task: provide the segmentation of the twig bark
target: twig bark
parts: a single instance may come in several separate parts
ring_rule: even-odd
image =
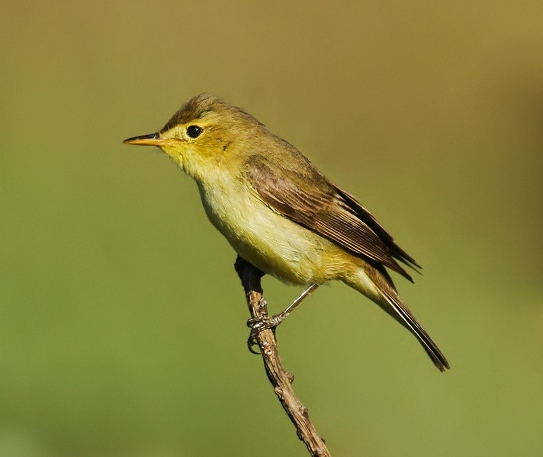
[[[309,418],[308,410],[302,404],[292,387],[293,375],[284,369],[281,362],[273,329],[266,329],[253,336],[256,343],[258,343],[268,378],[273,386],[275,392],[285,411],[295,426],[299,439],[305,443],[312,457],[332,457],[323,440],[319,435]],[[240,278],[245,291],[248,306],[252,319],[259,319],[263,317],[268,317],[267,304],[263,296],[263,291],[261,285],[261,279],[264,274],[250,263],[238,256],[235,264],[235,268]]]

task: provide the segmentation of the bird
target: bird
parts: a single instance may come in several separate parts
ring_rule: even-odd
[[[296,147],[272,132],[262,123],[243,109],[228,103],[213,94],[202,93],[185,102],[163,128],[153,133],[127,138],[124,144],[159,147],[188,175],[196,181],[204,209],[211,223],[226,239],[239,256],[266,274],[271,275],[286,283],[306,287],[301,296],[279,316],[275,325],[284,319],[308,294],[329,281],[341,281],[373,301],[415,336],[440,372],[450,368],[446,358],[399,296],[389,270],[413,282],[405,267],[420,271],[418,263],[398,245],[386,229],[354,196],[331,182]]]

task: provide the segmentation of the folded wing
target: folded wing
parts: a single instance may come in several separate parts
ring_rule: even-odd
[[[305,162],[302,167],[295,167],[269,160],[264,157],[255,155],[246,160],[244,171],[249,182],[261,199],[272,209],[297,223],[330,240],[355,255],[378,263],[395,271],[411,281],[411,277],[397,261],[401,262],[413,268],[419,267],[413,258],[400,248],[394,241],[392,237],[368,211],[351,195],[331,183],[322,175],[302,156],[297,157]]]

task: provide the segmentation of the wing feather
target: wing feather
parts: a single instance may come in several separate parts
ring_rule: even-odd
[[[419,267],[413,259],[395,243],[392,237],[366,209],[351,195],[332,184],[307,161],[304,167],[290,167],[272,162],[264,157],[253,155],[245,163],[245,175],[250,184],[262,200],[272,209],[299,224],[328,239],[357,256],[374,261],[395,271],[411,281],[411,276],[398,264],[397,260],[413,268]]]

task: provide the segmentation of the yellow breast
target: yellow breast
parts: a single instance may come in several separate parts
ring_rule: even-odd
[[[247,183],[227,172],[216,170],[219,175],[205,181],[213,182],[212,186],[199,182],[200,195],[206,212],[211,222],[227,239],[238,254],[264,272],[275,276],[282,281],[295,284],[321,284],[330,279],[338,279],[345,271],[346,256],[351,257],[334,244],[311,231],[295,223],[268,207],[249,186]]]

